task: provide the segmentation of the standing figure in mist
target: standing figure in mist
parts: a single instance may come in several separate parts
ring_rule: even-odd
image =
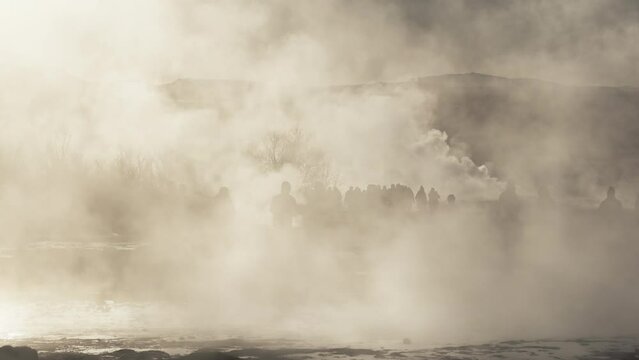
[[[423,186],[420,186],[419,190],[418,191],[415,196],[415,202],[417,210],[423,212],[427,210],[428,204],[428,199],[425,190]]]
[[[505,190],[500,196],[498,202],[498,212],[499,220],[503,222],[518,222],[521,209],[521,202],[517,193],[515,185],[509,182]]]
[[[518,244],[522,236],[521,229],[521,220],[522,203],[517,193],[515,185],[509,182],[506,188],[499,198],[497,205],[497,221],[501,236],[500,236],[503,248],[508,254],[512,250],[514,245]]]
[[[281,192],[272,199],[271,206],[271,212],[273,216],[273,222],[276,227],[289,228],[292,226],[293,217],[297,214],[298,210],[297,203],[294,197],[290,194],[291,190],[291,186],[288,181],[284,181],[281,185]]]
[[[605,200],[601,203],[599,207],[599,211],[604,215],[609,216],[613,216],[617,215],[622,212],[623,207],[620,201],[616,197],[616,192],[614,187],[610,186],[607,191],[607,196]]]
[[[431,210],[436,210],[439,204],[440,196],[438,192],[433,188],[431,188],[428,194],[428,203]]]
[[[454,206],[456,201],[456,198],[454,194],[449,194],[447,197],[447,202],[450,207]]]

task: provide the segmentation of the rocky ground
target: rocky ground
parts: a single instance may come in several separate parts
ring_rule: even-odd
[[[31,340],[33,347],[25,345],[15,346],[7,345],[0,348],[0,360],[162,360],[166,359],[205,360],[261,359],[269,360],[336,359],[535,359],[639,359],[639,338],[620,337],[620,338],[522,341],[507,341],[472,345],[419,348],[407,343],[394,349],[382,347],[371,348],[359,347],[311,347],[281,340],[275,341],[249,341],[237,339],[203,342],[189,339],[175,340],[141,339],[131,343],[124,339],[83,339],[55,341],[43,340]],[[124,349],[114,350],[110,347],[119,345],[133,345],[136,349]],[[193,351],[191,347],[203,347]]]

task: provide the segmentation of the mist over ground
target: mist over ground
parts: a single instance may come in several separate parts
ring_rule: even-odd
[[[0,4],[0,81],[0,273],[0,338],[81,334],[147,336],[179,333],[215,337],[293,338],[321,342],[389,341],[422,344],[517,339],[633,335],[638,331],[636,260],[639,100],[636,39],[639,10],[633,1],[396,2],[188,1],[114,3],[102,1],[9,2]],[[289,228],[274,226],[272,200],[286,180],[299,207]],[[442,198],[437,208],[412,200],[419,187],[435,188]],[[597,210],[612,185],[623,208],[610,214]],[[409,205],[384,197],[396,183],[412,189]],[[364,202],[348,203],[344,194],[351,187],[367,189]],[[517,209],[503,206],[508,184],[517,186]],[[340,201],[329,202],[337,190]],[[454,193],[455,204],[444,201]]]

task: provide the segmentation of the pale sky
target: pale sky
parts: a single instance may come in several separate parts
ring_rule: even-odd
[[[7,71],[21,70],[38,73],[66,73],[86,78],[129,79],[217,78],[316,84],[395,80],[449,73],[481,72],[504,76],[534,78],[573,84],[639,85],[639,46],[639,2],[591,0],[557,1],[433,1],[427,0],[377,1],[363,0],[341,1],[299,1],[287,0],[265,1],[144,0],[120,2],[100,0],[72,1],[0,0],[0,40],[3,44],[0,69]]]

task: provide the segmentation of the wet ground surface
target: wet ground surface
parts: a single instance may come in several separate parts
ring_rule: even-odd
[[[37,350],[39,359],[62,360],[151,360],[184,358],[188,360],[255,359],[277,360],[351,359],[639,359],[639,338],[632,337],[560,339],[502,341],[468,344],[419,344],[401,339],[383,343],[333,343],[278,339],[231,338],[216,335],[213,339],[184,335],[159,336],[154,332],[145,330],[159,325],[155,315],[168,312],[166,308],[149,303],[106,300],[96,301],[44,301],[27,303],[18,297],[4,304],[0,300],[0,345],[26,346]],[[79,267],[75,262],[106,258],[139,253],[138,249],[147,249],[149,245],[110,240],[81,241],[75,242],[50,240],[31,243],[23,248],[0,248],[0,265],[16,272],[18,259],[27,257],[38,262],[55,261],[55,266],[43,267],[43,273],[38,273],[38,290],[42,289],[46,280],[55,279],[62,275],[74,274]],[[23,329],[48,329],[52,327],[75,330],[61,335],[50,336],[23,334]],[[79,279],[90,283],[104,274],[85,271],[84,277]],[[130,329],[130,333],[111,332],[110,329]],[[61,259],[69,259],[70,266],[60,267]],[[3,358],[0,351],[0,360],[30,360],[18,358]],[[116,333],[118,336],[104,336],[103,333]],[[53,260],[48,260],[53,252],[57,255]],[[170,328],[163,317],[160,322]]]
[[[37,350],[40,359],[62,360],[71,359],[99,360],[104,359],[125,360],[186,359],[190,360],[225,359],[265,359],[269,360],[336,359],[583,359],[639,359],[639,339],[630,337],[604,338],[587,338],[560,340],[531,340],[507,341],[468,345],[444,345],[428,347],[406,344],[391,347],[381,346],[365,346],[361,344],[352,346],[315,346],[299,341],[277,339],[265,340],[234,339],[216,340],[206,340],[186,337],[166,338],[153,337],[132,339],[122,338],[64,338],[47,337],[41,338],[0,341],[1,345],[28,346]]]

